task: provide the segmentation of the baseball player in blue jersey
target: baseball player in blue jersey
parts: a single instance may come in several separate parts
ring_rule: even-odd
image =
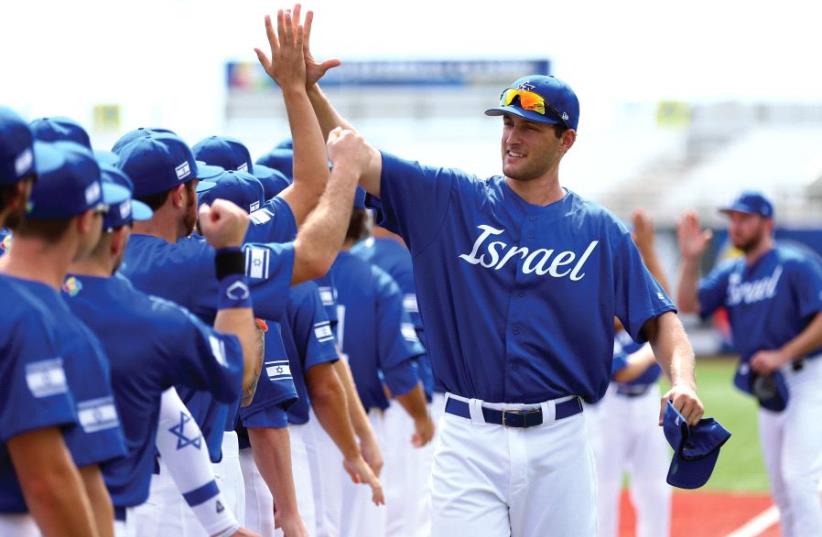
[[[432,443],[417,448],[408,441],[409,433],[413,431],[413,420],[397,405],[391,405],[385,412],[385,425],[387,441],[385,475],[387,500],[386,535],[426,536],[430,534],[430,493],[428,484],[433,456],[433,447]],[[351,251],[362,259],[383,269],[395,280],[403,294],[403,307],[412,323],[403,327],[403,331],[413,331],[422,342],[423,326],[418,311],[411,256],[401,239],[383,228],[375,227],[374,235],[358,243]],[[422,354],[417,359],[419,377],[425,392],[430,411],[433,388],[433,376],[427,354]],[[365,224],[368,218],[366,211],[355,209],[352,219],[363,232],[353,234],[367,236],[370,225]]]
[[[45,307],[0,270],[0,293],[4,298],[4,306],[0,312],[0,442],[0,534],[30,536],[41,534],[45,537],[95,535],[97,530],[82,480],[62,436],[62,428],[78,426],[75,402],[70,392],[55,327],[48,324]],[[32,185],[38,174],[44,174],[64,166],[63,158],[57,150],[34,140],[26,123],[10,109],[0,106],[0,228],[6,225],[15,228],[22,222]]]
[[[612,214],[559,185],[559,162],[575,141],[580,107],[572,88],[555,78],[535,75],[521,78],[503,90],[498,105],[486,113],[503,117],[501,151],[503,175],[484,180],[455,169],[430,167],[371,149],[371,166],[359,183],[382,203],[383,226],[401,235],[412,253],[418,300],[435,377],[449,393],[445,417],[440,423],[432,474],[432,535],[592,536],[596,534],[596,495],[593,459],[579,398],[595,403],[607,389],[613,352],[614,317],[618,317],[634,340],[650,341],[663,368],[672,375],[672,389],[665,394],[692,424],[703,414],[693,376],[693,352],[672,303],[645,268],[627,230]],[[318,63],[306,52],[309,94],[324,131],[346,125],[315,83],[335,62]]]
[[[822,271],[822,264],[817,256],[799,248],[775,243],[773,236],[774,214],[772,203],[759,192],[747,191],[721,210],[728,218],[729,240],[745,255],[719,264],[704,278],[698,282],[700,259],[710,241],[710,232],[702,230],[695,213],[686,213],[679,222],[678,233],[683,261],[677,295],[679,308],[685,312],[697,312],[704,320],[722,306],[727,310],[735,347],[741,356],[734,384],[760,399],[759,423],[760,437],[774,501],[779,509],[782,535],[794,537],[822,534],[822,511],[818,491],[822,470],[822,434],[818,425],[822,404],[822,392],[819,387],[822,376]],[[774,382],[787,388],[780,405],[774,405],[771,395],[761,388]]]
[[[111,363],[114,395],[129,450],[125,457],[104,465],[103,474],[114,505],[120,536],[128,533],[127,525],[133,520],[125,511],[146,502],[155,460],[155,444],[162,394],[175,384],[212,392],[217,399],[228,403],[241,397],[243,380],[250,385],[255,384],[259,358],[255,355],[256,345],[243,261],[230,267],[231,256],[242,256],[239,249],[248,222],[238,207],[220,202],[201,209],[200,222],[208,240],[218,251],[214,266],[220,278],[221,296],[213,329],[173,303],[139,292],[122,276],[111,277],[120,264],[128,239],[132,222],[151,219],[151,210],[131,197],[130,190],[126,199],[111,206],[104,217],[102,238],[89,256],[70,265],[71,274],[64,284],[64,297],[75,314],[90,327],[100,339]],[[119,169],[102,166],[104,182],[122,185],[131,183]],[[223,520],[223,525],[209,528],[221,533],[243,535],[236,520]],[[206,450],[197,440],[183,439],[184,431],[179,430],[179,450]],[[199,494],[214,505],[221,500],[215,490],[213,495]],[[185,421],[179,413],[178,423]]]
[[[100,465],[123,455],[126,449],[111,391],[109,363],[97,338],[71,313],[59,292],[69,264],[88,255],[100,237],[102,226],[102,215],[108,203],[120,203],[128,194],[101,183],[99,167],[89,149],[70,142],[59,142],[52,144],[64,160],[60,166],[39,174],[29,200],[26,218],[14,228],[14,239],[12,249],[0,259],[0,271],[43,304],[47,322],[54,326],[57,346],[64,370],[64,381],[70,389],[75,403],[78,425],[63,430],[66,444],[82,478],[94,516],[97,534],[112,535],[114,519],[111,500],[102,478]],[[62,376],[55,370],[51,375]]]

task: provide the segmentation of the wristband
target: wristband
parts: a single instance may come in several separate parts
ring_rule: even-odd
[[[229,247],[227,248],[222,248],[216,251],[215,260],[215,271],[218,280],[222,280],[230,275],[240,274],[241,275],[245,273],[245,255],[240,247]]]
[[[230,274],[221,279],[219,283],[219,290],[218,309],[239,308],[251,308],[252,304],[250,292],[247,284],[245,274]]]

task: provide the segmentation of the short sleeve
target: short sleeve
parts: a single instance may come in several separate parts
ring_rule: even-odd
[[[449,169],[424,166],[419,163],[401,159],[383,151],[379,204],[367,204],[377,206],[381,225],[403,237],[413,251],[419,251],[434,239],[440,228],[451,201],[451,193],[457,172]]]
[[[326,315],[333,329],[336,325],[338,321],[336,288],[335,288],[331,271],[329,271],[326,275],[321,278],[315,280],[315,282],[318,286],[319,295],[326,312]]]
[[[254,396],[251,403],[245,407],[240,407],[239,411],[242,422],[246,424],[246,418],[263,410],[275,406],[285,410],[297,399],[297,392],[294,384],[289,362],[282,339],[280,324],[270,321],[265,338],[264,361]]]
[[[615,313],[635,342],[644,342],[642,330],[646,322],[667,312],[676,312],[675,306],[659,284],[647,269],[630,235],[626,232],[620,234],[616,247],[615,264],[616,287],[615,292]]]
[[[735,263],[731,260],[717,266],[705,277],[699,282],[698,291],[698,296],[700,312],[699,313],[701,318],[706,319],[718,309],[723,306],[726,298],[729,278]]]
[[[163,339],[158,343],[173,371],[172,383],[184,385],[195,390],[209,391],[218,400],[225,403],[236,401],[241,396],[244,361],[242,345],[235,336],[218,332],[181,307],[157,297],[150,297],[154,310],[164,318],[162,332],[157,331],[157,335],[162,335]]]
[[[56,349],[54,335],[39,315],[31,314],[22,316],[15,320],[3,319],[3,341],[0,362],[0,436],[0,444],[20,434],[36,429],[73,424],[77,419],[73,399],[69,391],[63,361]]]
[[[324,308],[317,285],[312,282],[307,282],[293,288],[291,292],[294,303],[293,313],[290,317],[291,325],[297,349],[301,356],[305,371],[316,365],[337,360],[338,358],[333,332]]]
[[[269,320],[278,320],[284,312],[293,273],[295,257],[294,242],[287,243],[260,243],[248,244],[244,246],[246,261],[246,273],[251,292],[255,316]]]
[[[812,258],[805,258],[793,263],[792,268],[791,281],[795,294],[796,299],[798,303],[800,316],[805,319],[822,311],[822,264],[818,259]]]
[[[266,407],[253,412],[242,415],[242,425],[247,429],[267,428],[276,429],[286,428],[288,425],[288,415],[286,410],[279,406],[274,405]]]
[[[263,243],[274,242],[286,242],[293,241],[297,234],[297,226],[293,212],[287,202],[279,196],[275,196],[260,208],[249,215],[250,224],[244,242],[259,242]]]

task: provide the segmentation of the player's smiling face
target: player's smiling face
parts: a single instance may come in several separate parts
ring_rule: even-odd
[[[501,148],[503,172],[506,177],[519,181],[529,181],[544,177],[549,170],[557,167],[561,157],[573,143],[573,131],[567,132],[562,136],[557,136],[553,125],[538,123],[526,120],[517,116],[506,114],[503,118],[503,129],[501,143]]]

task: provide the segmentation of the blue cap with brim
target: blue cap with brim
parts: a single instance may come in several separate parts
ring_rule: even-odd
[[[102,188],[100,169],[90,150],[72,142],[55,142],[50,145],[62,155],[61,165],[48,169],[44,167],[38,169],[38,180],[34,183],[27,207],[27,218],[36,219],[55,219],[72,217],[91,209],[104,206],[109,202],[116,202],[119,198],[117,193]]]
[[[210,204],[217,199],[223,199],[233,202],[249,213],[258,209],[264,201],[264,190],[262,184],[252,175],[244,172],[231,170],[225,172],[215,180],[215,186],[198,197],[198,204]]]
[[[198,175],[198,179],[202,181],[212,181],[216,178],[220,176],[225,170],[223,167],[215,165],[211,165],[201,160],[197,160]]]
[[[289,186],[291,182],[282,172],[261,164],[254,164],[254,175],[260,182],[263,186],[265,193],[265,199],[267,200],[272,198]]]
[[[668,401],[664,413],[663,428],[666,439],[674,451],[667,477],[667,483],[678,488],[689,489],[695,489],[701,487],[709,480],[718,458],[720,449],[732,434],[713,418],[704,418],[694,427],[689,426],[687,421],[675,407],[672,402]]]
[[[107,202],[109,208],[104,217],[104,229],[112,229],[130,224],[134,221],[146,221],[152,218],[153,212],[147,205],[137,200],[132,199],[133,191],[133,184],[124,172],[118,168],[107,165],[100,165],[104,194],[104,198],[106,198],[105,190],[110,186],[115,186],[126,190],[126,194],[124,198],[121,191],[117,190],[121,199],[116,202]]]
[[[768,375],[760,375],[753,371],[747,362],[741,362],[737,368],[734,379],[734,385],[744,392],[754,396],[758,400],[760,407],[776,412],[780,412],[786,409],[789,399],[789,391],[783,374],[779,371],[775,371]]]
[[[114,145],[111,151],[118,155],[121,149],[133,141],[152,134],[166,134],[177,135],[174,131],[162,128],[146,128],[142,127],[128,132],[121,137]]]
[[[119,161],[119,156],[115,153],[111,151],[96,149],[94,149],[93,152],[95,158],[100,165],[116,166]]]
[[[509,89],[515,89],[532,92],[541,96],[546,104],[546,115],[537,112],[523,109],[519,104],[519,97],[515,98],[508,106],[502,105],[486,109],[485,114],[491,116],[498,116],[508,114],[517,116],[533,122],[548,124],[562,124],[575,130],[577,130],[580,110],[578,98],[572,89],[566,84],[553,76],[537,75],[529,75],[516,80]]]
[[[279,171],[291,181],[293,178],[293,151],[289,149],[276,148],[257,159],[256,164],[261,164]]]
[[[16,112],[6,107],[0,107],[0,184],[12,184],[16,183],[26,176],[34,175],[36,169],[34,147],[34,138],[28,125]]]
[[[91,150],[91,144],[89,135],[81,125],[72,119],[64,117],[43,117],[35,120],[31,122],[30,126],[35,139],[46,142],[50,142],[67,141],[76,143]]]
[[[235,138],[220,136],[211,136],[202,140],[193,146],[192,149],[196,159],[203,161],[211,165],[219,166],[226,170],[235,170],[249,173],[253,173],[253,163],[249,152],[245,145]]]
[[[774,213],[773,204],[761,192],[755,191],[744,191],[730,205],[720,208],[719,211],[723,213],[736,212],[751,214],[755,214],[767,218],[773,218]]]
[[[133,182],[135,187],[134,194],[135,198],[142,198],[149,195],[166,191],[197,178],[198,169],[192,153],[186,143],[175,135],[163,133],[149,133],[144,136],[138,137],[120,149],[119,155],[120,161],[118,165]]]

